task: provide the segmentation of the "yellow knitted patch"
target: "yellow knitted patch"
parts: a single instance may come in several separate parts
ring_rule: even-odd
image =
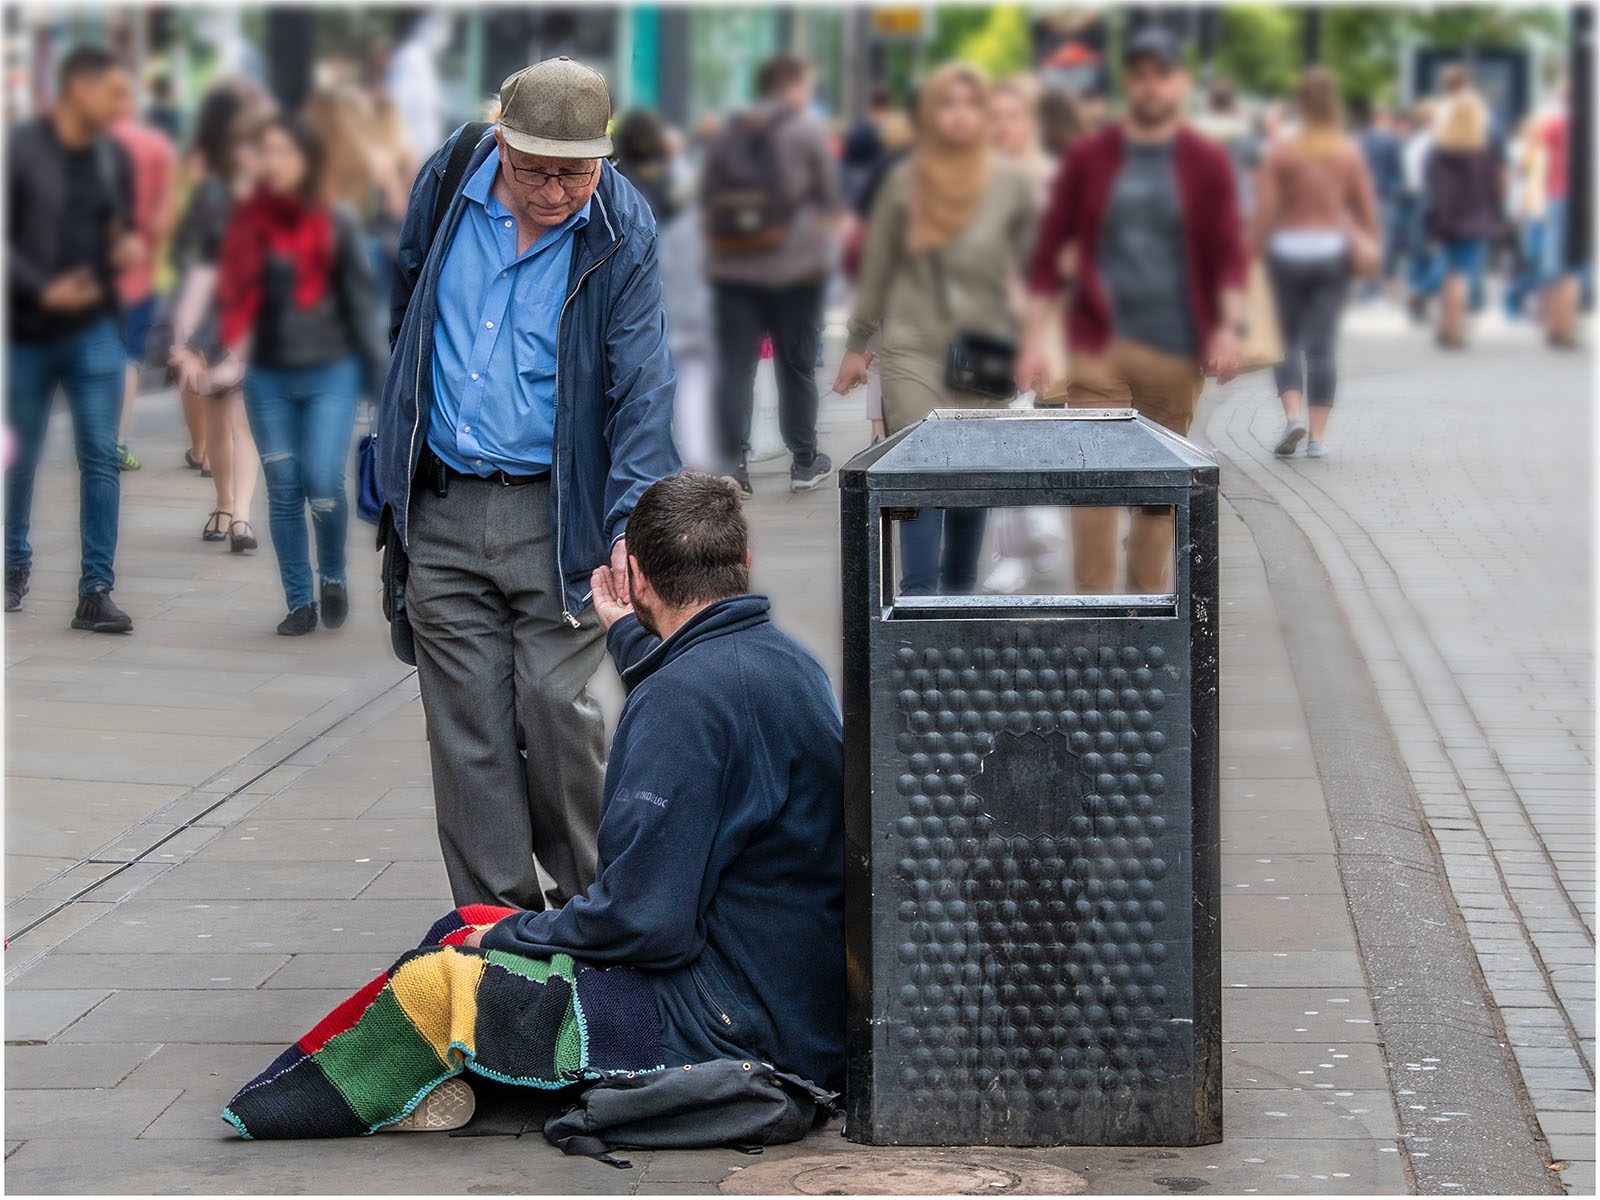
[[[460,1067],[459,1054],[453,1060],[449,1049],[452,1043],[458,1043],[473,1053],[477,1005],[477,990],[485,965],[483,957],[447,947],[434,953],[421,955],[406,962],[392,973],[389,984],[404,1013],[447,1066]]]

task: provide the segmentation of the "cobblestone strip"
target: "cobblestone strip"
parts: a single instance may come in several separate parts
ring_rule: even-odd
[[[1593,1189],[1594,1138],[1578,1132],[1593,1107],[1593,908],[1581,910],[1564,885],[1564,871],[1579,877],[1593,866],[1572,860],[1592,849],[1561,816],[1552,816],[1548,794],[1541,794],[1539,816],[1532,814],[1517,781],[1529,779],[1528,763],[1503,763],[1424,614],[1428,600],[1417,599],[1369,530],[1306,470],[1275,462],[1264,440],[1260,405],[1238,392],[1220,403],[1207,429],[1213,443],[1286,510],[1311,539],[1350,621],[1437,843],[1445,871],[1553,1157],[1574,1164],[1566,1181],[1571,1190]],[[1526,716],[1526,729],[1545,733],[1573,714],[1554,715],[1535,702]],[[1567,787],[1577,805],[1594,803],[1585,778],[1575,773],[1554,776]]]

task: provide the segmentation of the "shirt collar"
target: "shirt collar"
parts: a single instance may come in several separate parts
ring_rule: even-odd
[[[481,205],[494,217],[508,212],[491,193],[500,163],[497,145],[490,152],[484,161],[474,172],[463,187],[463,195]],[[559,233],[583,227],[588,223],[593,200],[593,195],[581,208],[553,231]]]

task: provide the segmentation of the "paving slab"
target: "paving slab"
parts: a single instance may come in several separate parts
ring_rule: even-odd
[[[62,947],[62,953],[79,954],[114,952],[200,954],[250,952],[280,955],[307,952],[364,951],[373,946],[393,947],[397,953],[413,947],[441,913],[436,902],[355,900],[300,901],[278,900],[242,901],[148,901],[136,898],[121,904],[109,918],[88,928]]]
[[[350,993],[340,989],[181,990],[121,990],[58,1036],[60,1041],[123,1043],[140,1037],[165,1042],[202,1043],[254,1043],[273,1048],[262,1062],[263,1068],[282,1047],[302,1036]]]
[[[189,860],[181,871],[169,873],[143,890],[141,900],[341,900],[354,898],[391,866],[387,862],[321,861],[265,862],[217,862]],[[405,899],[410,897],[395,896],[383,898]]]
[[[287,954],[253,953],[217,953],[195,954],[62,953],[48,955],[22,972],[6,986],[10,989],[81,989],[154,990],[223,988],[236,989],[256,989],[290,960]]]
[[[5,1097],[5,1123],[7,1135],[24,1141],[70,1130],[73,1137],[87,1141],[124,1141],[137,1138],[181,1093],[174,1089],[149,1089],[126,1087],[103,1089],[30,1089],[7,1087]]]
[[[4,1056],[5,1080],[8,1089],[87,1089],[114,1088],[126,1080],[138,1066],[161,1048],[155,1043],[101,1044],[76,1044],[56,1042],[47,1044],[7,1045]]]
[[[5,994],[5,1040],[8,1044],[17,1043],[47,1042],[55,1038],[112,994],[110,990],[81,988],[29,990],[7,987]]]

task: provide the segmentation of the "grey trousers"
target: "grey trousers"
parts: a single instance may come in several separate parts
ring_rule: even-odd
[[[605,654],[604,633],[591,616],[579,631],[564,625],[555,566],[548,481],[506,487],[498,482],[451,479],[447,497],[419,486],[410,509],[410,570],[405,597],[415,636],[418,673],[431,755],[437,820],[444,860],[456,905],[487,904],[537,910],[544,908],[534,860],[554,879],[557,904],[585,891],[598,870],[596,842],[604,768],[603,712],[586,687]]]

